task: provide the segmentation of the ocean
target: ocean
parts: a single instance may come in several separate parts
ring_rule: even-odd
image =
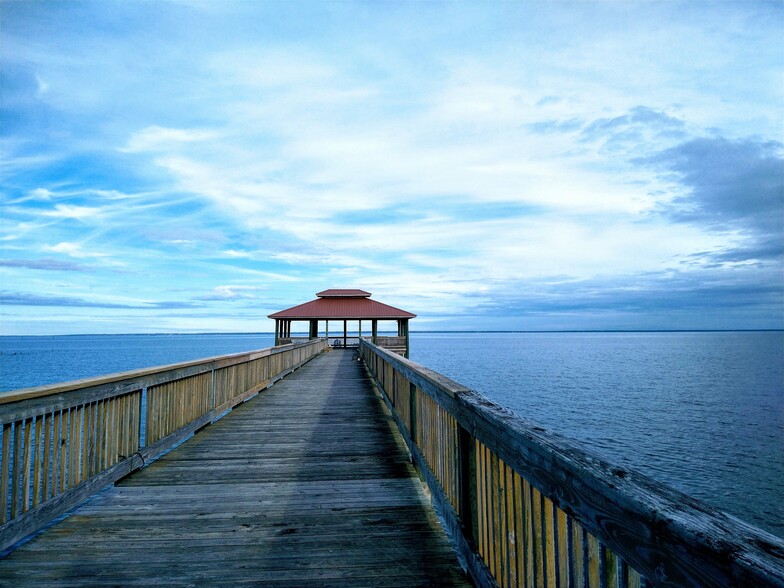
[[[411,359],[472,388],[528,420],[567,437],[614,462],[647,475],[784,538],[784,332],[488,333],[412,333]],[[39,337],[0,337],[0,390],[9,390],[272,346],[273,334],[180,334],[176,335],[95,335]]]

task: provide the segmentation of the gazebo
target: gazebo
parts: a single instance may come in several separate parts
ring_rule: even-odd
[[[358,338],[349,338],[347,329],[348,321],[359,321],[359,337],[362,338],[362,321],[371,321],[371,341],[375,344],[385,347],[407,357],[409,353],[409,321],[417,315],[371,299],[371,293],[357,289],[328,289],[316,294],[317,299],[268,315],[268,318],[275,319],[275,345],[287,344],[293,341],[291,327],[293,321],[307,321],[309,326],[307,339],[319,338],[319,321],[325,321],[325,336],[329,341],[329,320],[343,321],[342,337],[338,336],[331,342],[333,347],[345,347],[358,345]],[[397,336],[378,336],[378,321],[397,321]]]

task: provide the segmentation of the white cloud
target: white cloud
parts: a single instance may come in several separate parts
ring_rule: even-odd
[[[688,4],[645,4],[632,11],[612,3],[571,6],[543,2],[524,8],[513,3],[432,5],[425,15],[415,5],[298,7],[288,2],[269,5],[183,2],[165,4],[153,29],[146,14],[131,3],[118,14],[98,2],[35,19],[39,6],[27,2],[31,17],[14,21],[4,58],[33,82],[10,101],[15,122],[2,142],[3,240],[16,250],[47,251],[72,257],[109,256],[143,274],[146,280],[119,278],[107,260],[85,277],[108,300],[114,292],[137,291],[140,298],[153,301],[167,280],[219,303],[262,294],[247,288],[263,286],[272,300],[307,299],[315,291],[347,281],[427,312],[462,313],[523,281],[558,275],[568,280],[634,275],[675,267],[690,255],[736,248],[740,236],[707,231],[697,223],[673,223],[659,214],[690,195],[683,177],[638,164],[639,160],[700,135],[771,136],[782,121],[775,67],[782,62],[776,19],[759,17],[762,8],[723,4],[717,13],[699,14]],[[124,27],[104,26],[122,18]],[[36,282],[42,292],[53,285]]]
[[[255,292],[264,289],[257,286],[229,285],[221,285],[212,289],[209,293],[196,297],[196,299],[206,301],[224,301],[242,299],[252,299],[256,297]]]
[[[254,254],[252,252],[232,249],[228,249],[223,251],[222,250],[222,255],[227,257],[234,258],[243,258],[250,259],[254,258]]]
[[[27,198],[31,200],[42,201],[50,201],[54,195],[50,190],[43,188],[37,188],[29,191]]]
[[[166,128],[157,126],[150,126],[132,135],[125,147],[119,150],[128,153],[166,150],[184,144],[214,140],[219,137],[219,133],[211,130]]]
[[[58,204],[52,209],[40,212],[41,216],[69,219],[83,220],[95,217],[100,214],[101,208],[66,204]]]
[[[44,252],[55,253],[77,259],[90,260],[99,260],[100,266],[90,266],[96,269],[110,269],[115,272],[127,271],[128,264],[128,260],[124,258],[124,251],[119,252],[115,251],[110,252],[104,249],[109,246],[104,243],[99,247],[94,243],[90,243],[90,237],[83,242],[69,242],[63,241],[51,246],[45,245],[41,247]],[[87,242],[88,246],[84,246]]]
[[[62,242],[55,245],[47,248],[48,251],[59,253],[63,253],[69,255],[73,257],[82,257],[84,253],[81,248],[81,245],[76,243]]]

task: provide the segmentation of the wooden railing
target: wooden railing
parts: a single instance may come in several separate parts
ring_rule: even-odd
[[[526,421],[460,384],[363,340],[360,352],[399,428],[474,582],[480,586],[528,587],[551,586],[607,587],[678,586],[784,586],[784,541],[639,474],[617,467]]]
[[[24,389],[0,394],[0,423],[2,427],[0,479],[0,551],[39,529],[103,487],[131,473],[237,405],[270,385],[324,350],[325,342],[319,339],[305,343],[127,372],[48,386]]]
[[[314,340],[308,337],[288,337],[284,338],[278,338],[278,345],[283,345],[296,344],[308,342]]]
[[[376,339],[378,346],[386,348],[395,347],[405,347],[406,343],[406,336],[383,336],[379,335]],[[369,337],[363,337],[366,341],[370,341],[372,339]]]

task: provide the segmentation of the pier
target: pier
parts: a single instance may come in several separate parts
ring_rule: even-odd
[[[267,586],[339,585],[344,586],[406,586],[441,585],[469,586],[444,531],[440,528],[402,445],[395,438],[366,373],[350,350],[338,350],[322,355],[145,468],[98,495],[62,522],[0,561],[0,579],[14,586],[55,584],[138,585],[260,584]]]
[[[230,584],[342,586],[584,586],[588,587],[703,586],[784,586],[784,541],[643,476],[621,469],[530,423],[455,382],[363,338],[358,349],[329,348],[326,338],[316,338],[257,351],[0,394],[2,477],[0,481],[0,585],[193,585]]]

